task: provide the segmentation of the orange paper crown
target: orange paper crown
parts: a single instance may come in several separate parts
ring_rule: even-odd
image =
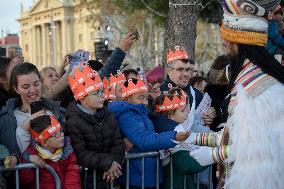
[[[104,86],[107,86],[109,88],[112,86],[123,85],[126,80],[126,78],[124,74],[119,70],[118,69],[117,74],[115,77],[113,74],[110,74],[110,76],[108,80],[105,76],[104,81]]]
[[[80,100],[81,99],[87,95],[92,92],[100,89],[103,88],[103,84],[99,75],[98,74],[98,73],[88,66],[84,65],[84,67],[82,71],[77,70],[79,69],[74,68],[74,78],[70,76],[68,78],[68,82],[74,95],[74,97],[76,100]]]
[[[58,122],[56,118],[50,115],[51,122],[50,126],[48,126],[45,130],[40,133],[38,133],[32,129],[30,127],[30,131],[32,136],[35,140],[35,141],[39,143],[42,142],[50,137],[58,131],[61,130],[61,126],[59,122]]]
[[[118,86],[122,86],[126,80],[125,76],[119,69],[117,72],[117,75],[115,76],[111,74],[110,75],[109,79],[105,77],[103,81],[104,88],[105,94],[105,100],[112,100],[116,99],[115,91],[115,87]]]
[[[174,93],[173,99],[171,101],[167,94],[166,97],[165,95],[164,101],[162,105],[158,105],[155,107],[156,111],[157,112],[161,112],[169,110],[174,110],[180,108],[185,105],[186,105],[187,102],[186,101],[187,96],[185,92],[183,90],[181,93],[181,97],[180,99],[177,95],[177,93]]]
[[[129,79],[128,82],[128,87],[122,86],[122,92],[121,96],[124,98],[125,98],[134,94],[141,92],[148,92],[148,89],[145,83],[140,79],[137,80],[137,84],[134,84],[132,81],[132,79]]]
[[[168,64],[176,60],[179,60],[188,59],[188,54],[185,49],[180,47],[181,46],[176,46],[175,48],[175,52],[173,52],[170,48],[167,54],[167,62]]]

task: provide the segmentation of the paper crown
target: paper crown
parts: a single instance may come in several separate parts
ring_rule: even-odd
[[[84,66],[82,71],[81,71],[76,68],[74,68],[74,78],[71,76],[68,77],[68,82],[74,95],[74,97],[76,100],[80,100],[81,99],[87,95],[92,92],[100,89],[103,88],[103,84],[99,75],[99,74],[88,66],[86,65],[82,65]]]
[[[126,78],[124,74],[119,70],[117,71],[117,75],[114,76],[113,74],[110,74],[110,76],[108,80],[105,76],[104,81],[104,86],[110,87],[112,86],[116,87],[114,86],[121,85],[119,86],[123,85],[126,80]]]
[[[122,86],[126,80],[125,76],[119,69],[117,72],[117,75],[110,74],[110,75],[109,79],[105,77],[103,81],[103,83],[105,94],[105,100],[112,100],[116,99],[115,91],[115,87],[118,86]]]
[[[50,115],[51,124],[44,130],[40,133],[38,133],[32,129],[30,127],[30,131],[32,136],[35,140],[35,141],[39,143],[42,142],[50,137],[58,131],[61,130],[61,126],[59,122],[58,122],[56,118]]]
[[[129,79],[128,81],[128,85],[126,88],[123,84],[122,88],[122,92],[121,96],[124,98],[125,98],[134,94],[141,92],[148,92],[148,89],[146,85],[141,79],[137,79],[137,84],[134,84],[132,80],[133,79]]]
[[[222,4],[224,11],[224,17],[220,31],[221,33],[221,37],[226,40],[231,42],[243,44],[262,46],[266,44],[268,37],[268,21],[263,17],[266,17],[268,11],[266,7],[269,3],[251,0],[223,0]],[[278,5],[276,1],[273,5]]]
[[[181,95],[180,99],[177,95],[177,91],[176,94],[175,92],[172,100],[167,96],[169,95],[165,95],[165,97],[162,105],[156,105],[155,110],[156,108],[156,112],[161,112],[170,110],[174,110],[180,108],[185,105],[186,105],[187,101],[186,102],[187,97],[186,93],[183,91],[181,91]]]
[[[175,52],[173,52],[170,48],[167,54],[167,62],[168,64],[176,60],[179,60],[188,59],[188,54],[185,49],[179,46],[176,46],[175,48]]]

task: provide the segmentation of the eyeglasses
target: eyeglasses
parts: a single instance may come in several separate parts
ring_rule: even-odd
[[[177,72],[181,73],[188,72],[186,73],[191,72],[198,72],[192,68],[183,68],[179,67],[181,68],[172,68],[172,69],[177,71]]]
[[[104,90],[103,88],[92,92],[87,95],[88,96],[95,95],[101,97],[103,96]]]
[[[59,130],[55,133],[51,136],[57,138],[61,136],[63,132],[63,129],[61,129]]]

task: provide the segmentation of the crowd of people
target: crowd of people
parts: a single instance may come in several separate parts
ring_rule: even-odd
[[[89,52],[80,50],[65,56],[62,63],[62,69],[58,72],[54,67],[46,67],[39,71],[35,64],[24,62],[24,57],[20,55],[14,58],[0,58],[0,162],[7,168],[12,168],[21,163],[33,163],[40,168],[40,188],[46,189],[55,188],[55,182],[52,176],[44,167],[48,164],[56,171],[61,181],[62,189],[94,188],[93,170],[96,170],[96,187],[102,189],[111,187],[110,183],[119,188],[127,188],[127,173],[129,177],[129,188],[133,189],[142,188],[142,178],[144,188],[155,188],[157,184],[157,171],[159,175],[159,184],[161,188],[171,188],[180,189],[184,187],[184,176],[187,176],[187,188],[192,189],[196,187],[194,177],[197,173],[207,178],[208,166],[213,165],[213,178],[214,188],[238,189],[279,189],[284,187],[284,129],[283,125],[284,99],[284,68],[274,57],[282,47],[272,49],[273,34],[270,27],[274,26],[276,18],[281,11],[278,0],[269,1],[260,0],[222,1],[224,16],[220,30],[225,53],[214,60],[206,78],[198,75],[195,64],[183,47],[178,45],[168,51],[166,57],[165,79],[162,77],[147,83],[147,75],[130,62],[123,62],[127,53],[137,39],[130,33],[121,39],[119,46],[113,50],[108,59],[102,62],[89,60]],[[24,188],[36,188],[36,178],[34,169],[20,170],[20,185]],[[146,157],[143,161],[139,159],[131,159],[127,168],[124,158],[126,154],[149,152],[159,151],[160,158]],[[0,174],[0,189],[14,187],[14,174]],[[206,179],[199,187],[206,188]],[[157,161],[161,162],[157,168]],[[172,174],[170,160],[173,167]]]

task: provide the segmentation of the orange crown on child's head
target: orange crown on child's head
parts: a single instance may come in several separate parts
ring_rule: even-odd
[[[160,105],[156,105],[155,110],[156,108],[156,112],[161,112],[170,110],[174,110],[182,107],[182,106],[186,105],[187,101],[187,96],[185,92],[183,91],[181,91],[181,95],[180,99],[177,95],[177,92],[175,92],[172,101],[166,94],[163,102],[164,103]]]
[[[40,133],[38,133],[32,129],[30,127],[30,130],[31,134],[35,141],[39,143],[42,142],[50,137],[58,131],[61,130],[61,125],[55,117],[50,115],[51,123],[47,128]]]
[[[114,100],[116,99],[115,88],[114,86],[110,86],[109,83],[109,81],[105,78],[103,81],[104,90],[105,94],[104,99],[107,100]]]
[[[171,63],[176,60],[179,60],[188,59],[188,54],[185,49],[179,46],[176,46],[175,49],[174,53],[170,48],[167,54],[167,64]]]
[[[76,68],[74,68],[74,77],[70,76],[68,76],[68,82],[74,95],[74,97],[76,100],[80,100],[81,99],[92,92],[100,89],[103,88],[103,84],[100,77],[98,73],[88,66],[84,64],[83,66],[83,70],[81,71]]]
[[[146,85],[143,81],[144,80],[138,79],[137,80],[137,84],[133,83],[132,79],[129,79],[128,81],[128,85],[126,88],[123,84],[122,88],[122,92],[121,96],[124,98],[125,98],[134,94],[141,92],[148,92],[148,89]]]
[[[108,80],[105,76],[104,81],[104,85],[108,86],[109,87],[119,85],[123,85],[126,80],[126,78],[124,74],[119,70],[117,70],[117,75],[110,74],[110,76]]]

